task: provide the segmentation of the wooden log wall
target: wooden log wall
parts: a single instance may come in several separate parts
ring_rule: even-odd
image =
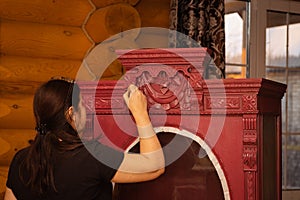
[[[121,44],[116,42],[116,38],[109,40],[111,36],[123,31],[135,28],[148,27],[156,27],[169,28],[169,8],[170,0],[48,0],[37,0],[33,1],[15,0],[0,0],[0,200],[4,193],[8,167],[15,152],[28,145],[28,141],[34,138],[34,120],[32,108],[33,95],[37,87],[43,82],[56,75],[65,76],[75,78],[79,71],[85,78],[90,79],[90,73],[81,67],[83,58],[99,44],[105,42],[104,47],[108,49],[129,48],[138,48],[141,44],[146,45],[155,43],[166,48],[167,34],[156,35],[142,34],[138,31],[131,35],[131,39],[117,38],[125,41]],[[122,67],[118,61],[113,61],[101,76],[105,79],[113,79],[120,78],[124,72]],[[107,64],[99,63],[98,68]],[[104,61],[107,55],[103,54]]]

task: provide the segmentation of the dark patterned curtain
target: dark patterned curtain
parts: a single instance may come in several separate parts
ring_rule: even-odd
[[[197,46],[206,47],[211,50],[212,61],[209,67],[207,77],[205,78],[225,78],[225,44],[224,21],[224,0],[171,0],[170,25],[170,29],[182,33],[182,34],[171,35],[169,46],[172,47],[176,47],[180,48]],[[190,38],[192,38],[194,42],[191,42]]]

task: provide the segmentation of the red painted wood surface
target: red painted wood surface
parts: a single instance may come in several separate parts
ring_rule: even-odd
[[[241,79],[207,80],[203,79],[209,58],[205,48],[192,48],[190,49],[150,49],[126,51],[119,51],[119,58],[126,70],[125,78],[119,81],[107,81],[80,83],[89,114],[88,137],[96,137],[102,134],[102,140],[120,149],[127,149],[136,139],[137,134],[135,126],[122,98],[124,92],[130,83],[136,84],[147,96],[149,104],[149,110],[154,127],[173,127],[183,131],[183,136],[186,131],[195,135],[205,142],[211,152],[216,159],[214,167],[221,171],[224,177],[219,177],[219,181],[213,184],[217,189],[222,181],[222,190],[224,198],[236,200],[245,199],[249,200],[270,199],[281,199],[281,100],[287,85],[264,79]],[[126,196],[116,192],[116,199],[125,199],[133,196],[138,188],[142,189],[145,183],[139,183],[130,189],[130,185],[117,185],[120,191],[126,187]],[[143,192],[145,196],[153,196],[158,187],[168,187],[165,182],[159,183],[161,179],[157,179],[152,186]],[[208,189],[206,194],[193,195],[195,199],[208,199],[219,198],[220,196],[210,198]],[[170,199],[177,199],[189,190],[179,190],[175,188],[172,194],[177,194],[177,198],[170,195]]]

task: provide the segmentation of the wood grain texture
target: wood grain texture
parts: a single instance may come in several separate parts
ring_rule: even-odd
[[[104,0],[106,1],[100,0],[91,0],[94,5],[98,8],[102,8],[108,6],[119,3],[127,3],[133,6],[137,4],[140,0]]]
[[[33,111],[33,93],[32,95],[28,94],[21,94],[17,93],[15,94],[11,94],[5,93],[7,94],[0,94],[1,98],[1,103],[7,106],[10,110],[10,112],[6,115],[1,117],[0,120],[0,129],[33,129],[35,126]],[[26,90],[26,86],[21,87],[19,84],[17,85],[19,88],[23,88],[23,90]],[[0,88],[4,85],[0,84]],[[27,87],[32,87],[32,85],[28,86],[27,84]],[[38,84],[36,84],[37,88]],[[32,90],[34,89],[29,88]],[[25,92],[28,93],[30,92]]]
[[[1,75],[0,77],[0,81],[7,81],[22,82],[34,79],[34,81],[43,82],[48,80],[54,76],[63,76],[71,78],[75,78],[82,61],[80,60],[58,59],[37,58],[17,56],[0,56],[0,71]]]
[[[4,20],[6,21],[1,21],[1,25],[0,34],[1,35],[0,46],[2,54],[9,55],[13,55],[33,57],[55,58],[58,59],[82,59],[92,44],[85,35],[81,29],[81,28],[69,26],[55,25],[10,21]]]
[[[11,112],[11,110],[8,105],[5,104],[1,102],[1,99],[0,102],[0,118],[7,115]]]
[[[97,10],[91,15],[86,24],[85,28],[88,33],[91,37],[95,43],[99,43],[109,38],[110,37],[127,30],[135,29],[136,28],[140,28],[141,24],[140,16],[136,9],[128,4],[121,3],[105,7],[106,8],[101,8]],[[133,33],[136,38],[139,32],[137,31]]]
[[[32,1],[16,0],[0,0],[0,18],[12,20],[17,21],[32,22],[50,24],[56,24],[74,26],[81,26],[89,12],[93,9],[92,5],[86,0],[36,0]]]
[[[45,82],[54,76],[63,76],[73,78],[75,78],[81,62],[77,60],[61,60],[25,57],[7,56],[2,56],[0,62],[2,67],[7,72],[2,76],[0,76],[0,104],[11,110],[0,118],[0,128],[34,128],[34,120],[32,106],[33,95],[38,87],[44,82]]]
[[[19,92],[24,93],[22,90],[15,90],[16,84],[14,84],[20,82],[20,87],[24,83],[31,84],[28,82],[34,78],[35,83],[33,83],[33,89],[36,88],[36,84],[39,84],[48,80],[52,77],[57,76],[62,76],[77,80],[81,78],[80,80],[90,80],[93,78],[88,75],[89,72],[82,66],[82,60],[55,59],[39,58],[24,57],[18,56],[5,56],[1,55],[0,58],[0,83],[2,83],[4,87],[0,89],[0,94],[4,95],[7,94],[12,93],[14,94]],[[115,79],[120,77],[123,73],[123,68],[119,62],[113,61],[104,71],[102,75],[102,79]],[[98,52],[102,55],[101,59],[106,59],[105,54]],[[113,44],[109,45],[109,42],[106,47],[108,48],[113,46]],[[35,91],[30,91],[26,90],[32,95]],[[103,65],[99,63],[98,67]],[[5,85],[12,85],[10,86],[4,86]]]
[[[6,184],[8,172],[9,167],[7,166],[0,166],[0,199],[2,200],[4,199],[4,195],[6,187]]]
[[[114,50],[121,49],[135,49],[139,48],[133,38],[127,37],[122,38],[118,38],[118,39],[101,43],[95,46],[86,57],[85,60],[80,68],[78,75],[83,75],[86,70],[89,69],[91,73],[97,80],[102,79],[108,79],[110,78],[114,79],[119,78],[124,72],[123,66],[117,61],[117,55]],[[80,76],[79,79],[82,80],[86,80],[86,78]]]
[[[5,145],[8,145],[8,150],[4,153],[0,155],[0,166],[8,166],[10,163],[13,157],[17,151],[29,145],[29,140],[30,140],[34,139],[35,135],[36,134],[34,129],[0,129],[0,136],[3,141],[5,141]]]
[[[0,91],[1,99],[3,100],[5,97],[19,95],[17,96],[24,95],[28,95],[26,94],[33,95],[35,91],[42,82],[38,81],[27,80],[25,81],[20,81],[22,82],[16,81],[0,81],[0,87],[1,87]]]
[[[147,28],[142,28],[139,35],[136,40],[135,40],[139,47],[144,48],[168,48],[169,42],[169,33],[170,35],[169,29],[162,28],[158,27],[151,27]]]
[[[143,27],[158,27],[169,28],[169,20],[170,4],[170,0],[143,0],[137,4],[135,8],[139,12],[142,24],[140,25]]]

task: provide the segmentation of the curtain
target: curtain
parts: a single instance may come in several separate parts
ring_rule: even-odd
[[[225,44],[224,21],[224,0],[171,0],[170,25],[170,30],[176,30],[174,34],[170,36],[169,47],[180,48],[197,46],[206,47],[210,50],[212,61],[208,67],[208,73],[206,78],[225,78]],[[178,31],[181,34],[177,34]]]

